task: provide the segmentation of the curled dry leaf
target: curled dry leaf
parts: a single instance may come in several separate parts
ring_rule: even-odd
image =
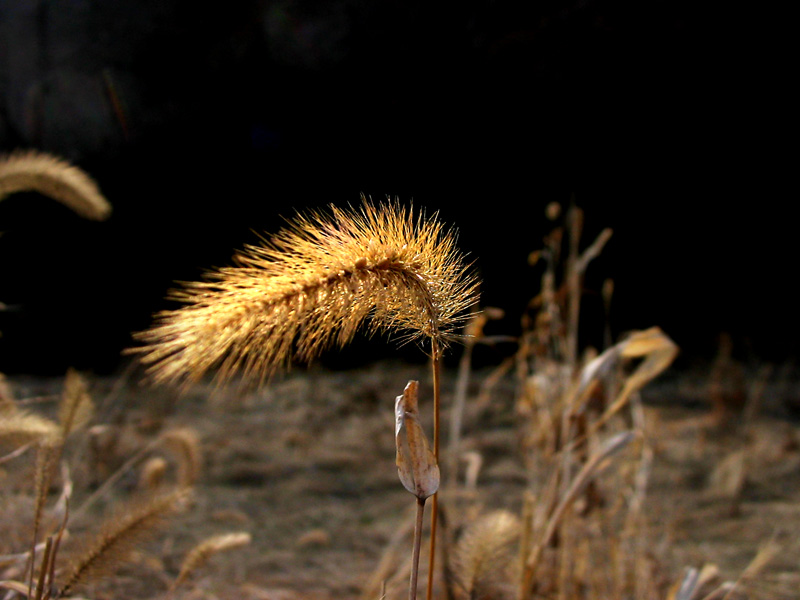
[[[621,391],[602,416],[593,426],[594,432],[627,404],[629,398],[662,372],[673,362],[679,351],[678,347],[659,327],[653,327],[646,330],[635,331],[626,339],[609,348],[591,361],[584,367],[581,373],[577,392],[579,397],[587,391],[593,383],[605,377],[626,360],[642,359],[625,381]]]
[[[396,461],[399,477],[405,488],[421,500],[433,495],[438,490],[440,479],[439,467],[419,420],[418,399],[418,382],[412,380],[407,384],[402,395],[396,398],[395,412],[396,416]]]

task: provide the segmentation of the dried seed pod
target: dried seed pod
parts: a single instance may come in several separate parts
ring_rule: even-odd
[[[396,461],[399,477],[405,488],[421,500],[433,495],[438,490],[440,479],[439,467],[419,420],[418,399],[418,382],[412,380],[407,384],[402,395],[396,398],[395,412],[396,416]]]

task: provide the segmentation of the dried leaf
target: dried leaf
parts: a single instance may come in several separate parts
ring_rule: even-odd
[[[438,490],[440,478],[439,467],[436,459],[419,421],[418,398],[418,382],[411,380],[407,385],[402,395],[397,397],[395,409],[396,419],[396,462],[400,479],[405,488],[420,499],[424,499],[434,494]]]
[[[581,373],[578,391],[579,397],[587,391],[594,382],[609,373],[624,359],[642,358],[641,362],[627,378],[620,393],[598,421],[593,424],[591,433],[595,432],[626,405],[630,397],[667,368],[677,356],[678,347],[658,326],[634,332],[631,336],[605,351],[586,365]]]

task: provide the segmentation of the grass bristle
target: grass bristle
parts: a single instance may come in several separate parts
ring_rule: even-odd
[[[149,495],[141,499],[136,499],[116,508],[113,515],[106,519],[99,532],[91,537],[85,544],[85,550],[71,564],[60,585],[60,596],[67,596],[76,586],[89,579],[95,580],[113,572],[118,565],[126,560],[131,552],[157,532],[159,527],[164,525],[167,518],[184,507],[191,494],[191,489],[182,488],[171,492],[157,495]]]
[[[426,218],[394,202],[375,204],[365,199],[359,209],[343,210],[332,206],[329,212],[298,216],[291,225],[261,245],[246,247],[236,258],[237,265],[209,272],[206,281],[187,283],[170,297],[184,306],[157,315],[155,327],[135,336],[144,345],[136,350],[156,381],[197,380],[215,367],[223,380],[239,373],[262,378],[290,365],[293,360],[310,361],[330,346],[345,346],[361,328],[368,333],[391,332],[408,340],[435,340],[440,346],[457,337],[467,309],[477,301],[477,280],[465,272],[464,259],[455,246],[455,233],[446,230],[436,217]]]

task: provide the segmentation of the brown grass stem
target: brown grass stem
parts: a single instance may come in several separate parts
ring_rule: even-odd
[[[441,362],[441,349],[436,340],[432,338],[432,360],[433,398],[433,449],[435,460],[439,463],[440,413],[440,406],[441,384],[440,380]],[[426,594],[426,600],[433,600],[433,586],[435,563],[436,541],[438,514],[438,491],[432,496],[431,509],[431,517],[428,578]]]
[[[528,556],[522,576],[522,584],[520,597],[524,598],[531,588],[535,571],[543,551],[553,538],[567,511],[577,497],[586,487],[598,472],[605,468],[609,459],[627,446],[636,436],[634,432],[626,431],[609,438],[597,449],[570,483],[568,489],[562,496],[549,518],[544,532]]]
[[[419,560],[421,541],[424,510],[426,498],[417,498],[416,519],[415,518],[414,537],[412,555],[412,567],[410,579],[409,596],[409,600],[416,600],[417,592],[419,564]],[[432,578],[430,572],[429,574],[429,582]]]
[[[462,355],[460,359],[451,412],[448,453],[449,457],[449,468],[450,472],[448,478],[451,486],[457,483],[461,433],[471,371],[472,353],[475,341],[471,338],[466,340]]]

